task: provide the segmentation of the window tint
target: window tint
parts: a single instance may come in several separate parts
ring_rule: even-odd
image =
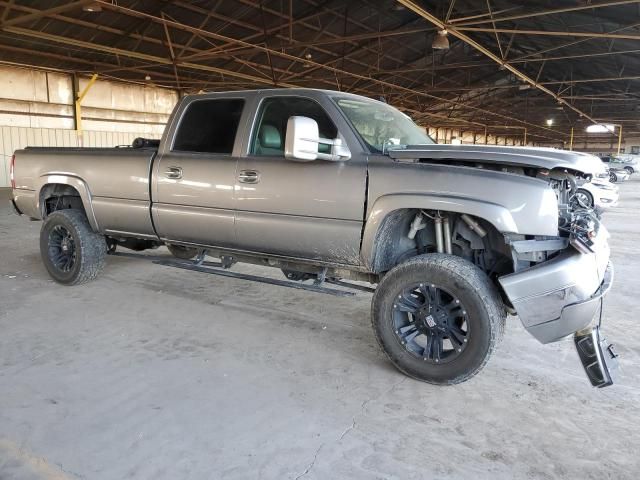
[[[274,97],[263,100],[258,117],[258,121],[252,139],[251,153],[256,155],[273,156],[283,156],[287,123],[290,116],[304,116],[314,119],[318,124],[320,138],[335,139],[337,135],[337,129],[329,117],[319,104],[309,99],[294,97]],[[319,144],[319,153],[330,153],[331,146]]]
[[[183,151],[231,154],[244,103],[242,99],[218,99],[214,100],[197,100],[189,105],[180,122],[172,150]]]

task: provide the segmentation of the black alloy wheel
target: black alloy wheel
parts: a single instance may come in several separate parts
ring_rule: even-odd
[[[393,308],[393,322],[397,338],[407,351],[426,362],[439,364],[453,361],[462,354],[468,343],[470,332],[467,313],[459,299],[444,289],[433,284],[427,284],[421,283],[404,289],[398,296]]]
[[[75,241],[72,235],[66,227],[62,225],[56,225],[49,231],[48,248],[47,252],[50,261],[53,266],[61,272],[66,273],[72,270],[76,262],[77,255]]]

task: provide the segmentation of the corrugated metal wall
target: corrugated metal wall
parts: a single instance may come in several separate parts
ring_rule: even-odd
[[[101,131],[84,131],[82,139],[79,138],[75,130],[61,129],[35,128],[4,126],[0,126],[0,187],[10,187],[9,176],[9,165],[11,156],[15,150],[30,146],[72,147],[76,146],[93,147],[112,147],[118,145],[129,145],[135,137],[149,137],[149,134],[140,133]]]

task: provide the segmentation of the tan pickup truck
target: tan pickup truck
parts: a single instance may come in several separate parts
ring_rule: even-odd
[[[340,92],[300,89],[283,89],[202,94],[183,98],[176,108],[160,141],[139,139],[131,146],[112,148],[27,148],[16,152],[12,164],[13,203],[18,213],[43,221],[40,248],[44,264],[53,278],[64,285],[78,284],[98,276],[107,255],[122,247],[138,250],[166,245],[177,258],[174,266],[231,275],[227,268],[239,261],[281,268],[288,279],[273,283],[336,294],[326,283],[354,286],[350,280],[367,281],[373,286],[372,321],[377,340],[392,362],[410,377],[438,384],[458,383],[471,377],[484,366],[503,333],[507,313],[517,314],[528,332],[545,344],[573,334],[579,355],[593,386],[611,385],[610,365],[615,364],[615,354],[592,323],[612,282],[607,231],[596,214],[576,197],[576,183],[604,173],[602,162],[591,155],[548,149],[463,145],[437,145],[403,113],[384,103]],[[218,267],[204,261],[205,254],[223,259]]]

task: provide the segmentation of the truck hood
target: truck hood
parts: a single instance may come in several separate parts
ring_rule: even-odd
[[[394,159],[423,159],[432,161],[445,160],[476,161],[481,162],[542,168],[550,170],[557,168],[568,169],[596,177],[599,174],[606,173],[605,165],[599,158],[591,154],[548,148],[496,146],[488,145],[453,145],[433,144],[431,145],[414,145],[401,149],[390,149],[387,154]]]

